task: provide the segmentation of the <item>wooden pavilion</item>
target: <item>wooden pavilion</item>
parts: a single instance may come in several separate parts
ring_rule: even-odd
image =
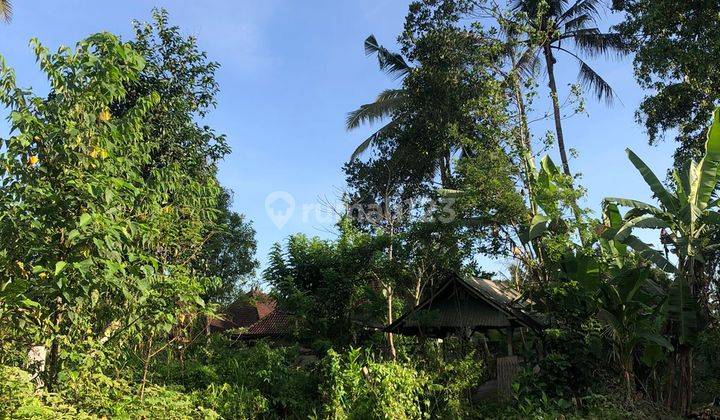
[[[508,286],[489,280],[470,277],[465,278],[458,275],[451,275],[429,296],[422,301],[414,308],[386,327],[386,331],[406,335],[415,335],[440,338],[460,333],[468,329],[475,332],[485,332],[492,329],[499,330],[510,330],[518,328],[526,328],[540,332],[544,327],[543,321],[529,310],[529,305],[518,292]]]
[[[505,332],[507,343],[507,357],[496,358],[497,378],[491,386],[503,392],[509,392],[513,376],[518,369],[519,361],[513,353],[513,334],[516,329],[526,329],[539,333],[546,327],[544,321],[530,310],[530,304],[517,291],[502,283],[489,280],[452,274],[429,296],[422,301],[418,305],[386,327],[385,331],[398,334],[436,338],[444,338],[452,335],[469,336],[476,332],[486,334],[490,329]]]

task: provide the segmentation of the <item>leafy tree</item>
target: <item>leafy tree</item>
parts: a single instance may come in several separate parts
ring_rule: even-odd
[[[155,139],[158,146],[152,149],[153,158],[143,167],[143,175],[146,181],[167,187],[167,203],[170,208],[183,208],[186,197],[193,197],[195,193],[183,189],[193,183],[216,178],[218,162],[230,152],[225,136],[218,134],[200,121],[214,108],[219,87],[214,76],[219,64],[208,59],[207,54],[199,49],[195,38],[183,36],[178,27],[170,25],[167,10],[154,9],[151,23],[134,22],[135,38],[130,45],[144,57],[146,64],[137,80],[127,83],[128,94],[120,101],[114,102],[111,107],[112,113],[120,115],[138,99],[150,92],[157,92],[163,101],[151,111],[143,128],[146,137]],[[232,211],[232,194],[228,191],[222,191],[216,207],[217,218],[203,221],[200,241],[205,242],[199,251],[196,246],[181,245],[184,249],[173,256],[175,261],[191,264],[193,268],[204,275],[218,278],[218,285],[206,296],[212,300],[225,301],[232,300],[237,289],[256,268],[254,231],[243,215]],[[189,180],[170,188],[164,173],[169,166]]]
[[[303,339],[329,340],[340,345],[345,345],[353,341],[353,321],[374,322],[383,322],[382,298],[373,292],[372,284],[392,275],[386,268],[384,239],[357,232],[346,221],[340,223],[341,235],[337,241],[325,241],[300,235],[290,236],[285,251],[278,243],[271,251],[269,268],[264,272],[264,278],[273,288],[285,308],[295,312],[305,321],[306,330]]]
[[[233,195],[224,188],[218,200],[217,213],[217,218],[214,223],[215,232],[210,237],[204,245],[200,256],[195,265],[199,271],[208,277],[214,277],[218,279],[218,284],[209,291],[207,296],[208,300],[224,303],[229,303],[238,296],[241,286],[245,285],[249,276],[253,274],[258,265],[255,256],[256,246],[255,231],[243,215],[230,210]]]
[[[145,63],[142,56],[110,34],[100,33],[80,42],[74,52],[66,47],[53,54],[34,40],[37,61],[48,77],[52,93],[43,98],[16,87],[14,72],[3,65],[0,98],[11,111],[12,133],[3,144],[0,197],[2,279],[3,289],[12,291],[10,300],[0,299],[3,315],[10,313],[31,322],[20,344],[50,343],[48,381],[51,386],[56,383],[63,361],[77,363],[71,349],[84,346],[88,336],[102,343],[131,335],[137,338],[143,330],[167,334],[182,313],[192,313],[205,304],[200,297],[208,282],[177,263],[180,249],[189,254],[200,248],[205,221],[214,219],[220,189],[215,179],[190,180],[177,164],[165,166],[148,179],[144,169],[152,163],[158,143],[146,135],[145,122],[161,99],[154,91],[138,98],[120,114],[109,112],[111,107],[126,100],[127,86],[140,80]],[[185,192],[182,208],[168,203],[168,190]],[[20,302],[20,307],[5,309],[12,302]]]
[[[651,145],[661,141],[666,133],[671,132],[679,144],[675,154],[676,166],[682,166],[691,158],[699,159],[704,151],[704,130],[717,103],[720,90],[720,71],[708,57],[714,57],[720,47],[720,19],[717,13],[717,3],[704,1],[682,2],[668,0],[613,0],[614,8],[623,12],[624,20],[615,27],[635,53],[634,62],[635,76],[639,84],[649,92],[642,101],[636,115],[638,121],[645,125]]]
[[[713,123],[707,132],[706,153],[699,163],[691,162],[686,172],[673,171],[673,188],[669,191],[639,157],[628,149],[628,154],[631,161],[641,174],[660,203],[660,207],[629,199],[609,198],[605,202],[630,207],[623,220],[622,226],[614,232],[614,239],[627,244],[638,252],[640,256],[654,263],[660,268],[674,275],[674,279],[669,291],[668,308],[675,347],[675,363],[678,369],[677,391],[672,394],[674,407],[684,414],[689,409],[692,398],[692,352],[695,345],[697,332],[705,325],[709,310],[708,293],[709,283],[704,271],[705,257],[714,247],[709,241],[711,233],[720,225],[720,214],[717,210],[718,201],[712,198],[716,192],[720,162],[720,109],[715,111]],[[661,239],[677,259],[677,266],[666,257],[632,235],[632,231],[637,228],[663,229]],[[672,385],[674,380],[672,371],[669,380]]]

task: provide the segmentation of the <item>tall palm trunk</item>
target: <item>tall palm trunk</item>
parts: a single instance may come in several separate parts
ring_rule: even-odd
[[[568,176],[572,177],[567,156],[562,128],[560,109],[557,87],[555,79],[554,70],[555,59],[553,57],[550,45],[546,43],[543,48],[546,61],[548,76],[548,85],[550,89],[553,107],[554,119],[557,136],[558,146],[564,174]],[[581,226],[582,220],[581,211],[576,202],[572,202],[572,209],[574,216],[578,224],[578,233],[581,244],[586,246],[586,239]]]
[[[553,107],[554,119],[558,145],[563,171],[566,175],[571,176],[564,140],[562,128],[560,109],[557,86],[555,81],[554,68],[555,61],[551,49],[550,45],[546,43],[543,48],[545,57],[548,76],[548,85],[550,89]]]
[[[537,206],[532,186],[531,178],[535,172],[530,137],[530,133],[527,120],[527,116],[524,102],[522,88],[518,76],[512,76],[513,84],[513,91],[518,112],[520,127],[520,138],[519,147],[521,150],[521,158],[525,172],[524,181],[525,187],[528,194],[528,199],[533,216],[537,213]]]

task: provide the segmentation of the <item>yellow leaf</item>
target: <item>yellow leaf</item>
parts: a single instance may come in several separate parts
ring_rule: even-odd
[[[111,117],[111,116],[110,112],[106,109],[102,111],[101,111],[98,117],[100,121],[105,122],[109,121]]]
[[[33,166],[37,164],[39,160],[40,159],[36,156],[32,155],[28,157],[28,164],[29,166]]]

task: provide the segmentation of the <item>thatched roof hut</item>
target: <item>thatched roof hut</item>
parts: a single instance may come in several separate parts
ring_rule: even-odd
[[[490,329],[509,330],[516,328],[526,328],[540,332],[545,326],[543,321],[529,310],[528,302],[522,299],[521,294],[506,285],[490,280],[452,275],[428,297],[411,310],[386,327],[386,331],[406,335],[417,335],[440,338],[463,332],[485,332]]]

